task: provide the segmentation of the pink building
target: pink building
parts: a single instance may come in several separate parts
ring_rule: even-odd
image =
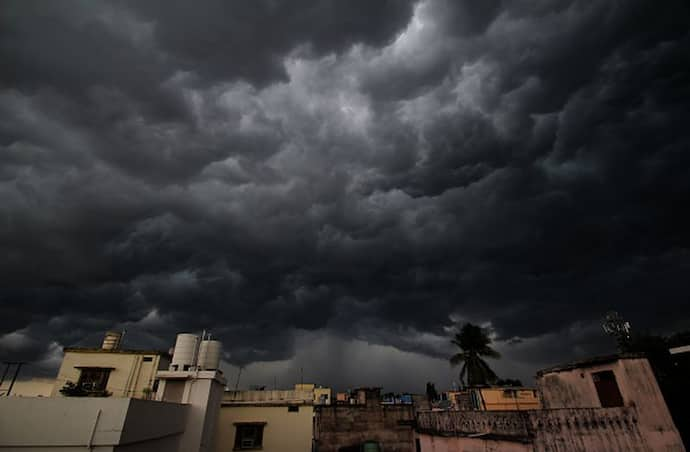
[[[468,411],[423,412],[418,414],[416,440],[418,449],[424,452],[525,451],[685,451],[681,438],[673,422],[647,359],[640,355],[627,354],[595,358],[539,371],[537,378],[538,387],[542,397],[543,409],[522,411],[496,411],[492,412]]]

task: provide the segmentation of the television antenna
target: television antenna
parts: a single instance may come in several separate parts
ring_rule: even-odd
[[[602,324],[602,327],[605,333],[616,338],[618,348],[621,353],[628,350],[631,339],[631,326],[629,322],[622,318],[618,312],[614,311],[609,311],[606,315]]]

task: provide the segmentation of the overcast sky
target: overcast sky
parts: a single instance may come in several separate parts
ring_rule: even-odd
[[[492,364],[501,376],[529,379],[539,367],[612,350],[599,325],[606,310],[616,309],[639,331],[670,332],[690,327],[690,15],[686,1],[422,0],[418,2],[357,0],[56,1],[3,1],[0,30],[0,359],[28,360],[27,374],[54,374],[64,345],[97,345],[105,329],[127,328],[127,346],[169,348],[176,332],[209,330],[224,342],[227,377],[234,385],[238,366],[245,366],[241,384],[294,384],[302,367],[305,379],[342,387],[373,383],[392,389],[422,391],[428,379],[448,388],[457,371],[448,365],[449,337],[459,323],[469,321],[489,327],[504,358]]]

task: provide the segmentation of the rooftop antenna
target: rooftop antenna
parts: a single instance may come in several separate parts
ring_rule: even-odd
[[[630,346],[631,336],[630,332],[631,328],[630,323],[622,318],[618,312],[614,311],[609,311],[606,315],[602,324],[602,327],[606,334],[613,336],[616,340],[619,352],[624,352],[629,350]]]
[[[243,368],[243,366],[240,366],[239,369],[236,381],[235,387],[235,391],[237,391],[239,386],[240,378]]]

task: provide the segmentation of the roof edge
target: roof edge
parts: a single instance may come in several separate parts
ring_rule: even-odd
[[[646,359],[646,355],[643,353],[618,353],[620,354],[603,355],[553,366],[537,371],[537,377],[540,377],[548,373],[554,373],[571,370],[579,368],[585,368],[612,362],[623,359]]]
[[[105,349],[94,347],[64,347],[63,352],[97,353],[118,354],[134,354],[157,355],[170,357],[170,355],[167,351],[155,350],[145,350],[123,349]]]

